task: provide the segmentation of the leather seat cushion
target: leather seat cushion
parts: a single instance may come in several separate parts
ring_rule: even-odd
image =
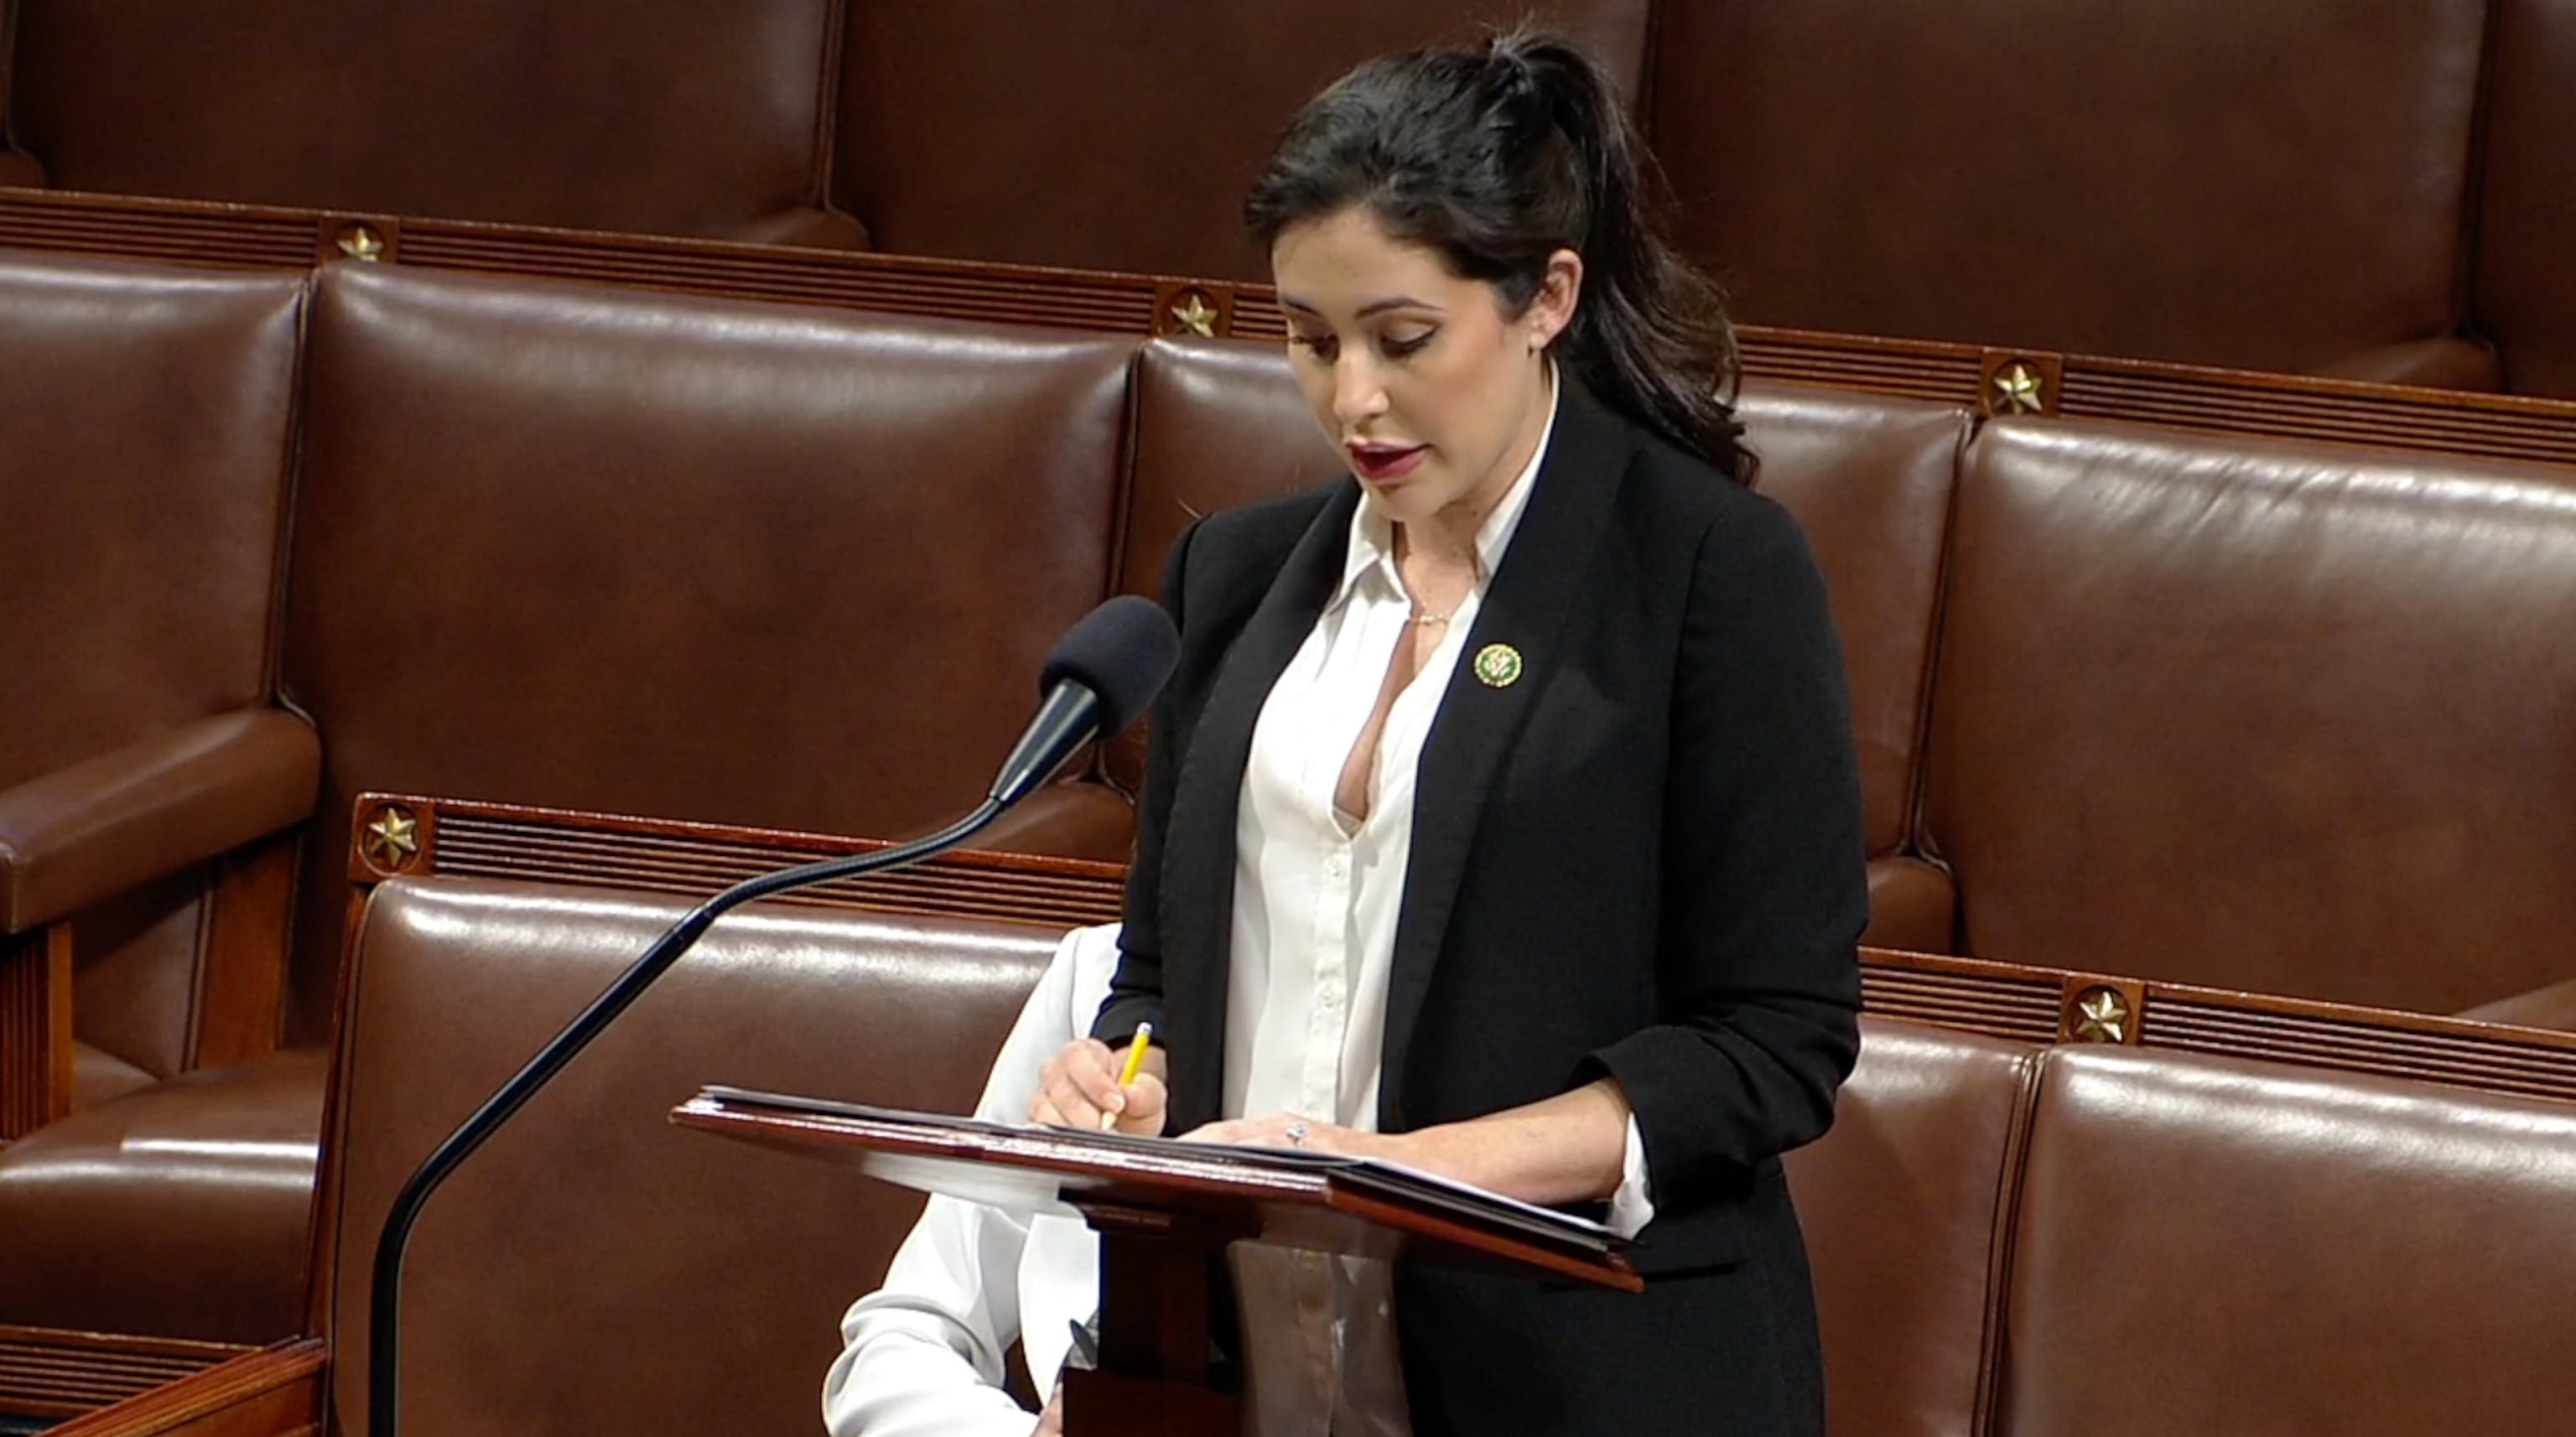
[[[317,1050],[289,1050],[224,1068],[201,1070],[130,1092],[80,1111],[0,1151],[0,1323],[262,1344],[303,1329],[310,1207],[325,1087],[326,1055]]]
[[[88,1109],[152,1084],[157,1080],[153,1074],[104,1050],[85,1043],[74,1043],[74,1110]]]

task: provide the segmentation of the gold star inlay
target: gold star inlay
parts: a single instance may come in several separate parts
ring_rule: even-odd
[[[386,250],[386,244],[383,238],[369,226],[362,224],[352,224],[342,230],[336,241],[337,248],[347,257],[363,262],[377,262]]]
[[[2027,363],[2016,361],[1999,370],[1993,378],[1995,412],[2009,414],[2027,414],[2043,412],[2044,407],[2043,380],[2041,374]]]
[[[389,806],[379,811],[377,819],[366,827],[366,854],[379,868],[389,872],[396,870],[418,852],[417,820],[408,810],[398,807]]]
[[[1201,337],[1214,337],[1219,311],[1208,304],[1203,293],[1194,289],[1185,292],[1181,302],[1174,305],[1170,311],[1173,321],[1186,332]]]
[[[2127,1041],[2127,1026],[2131,1015],[2128,1003],[2115,988],[2096,987],[2079,995],[2076,1001],[2077,1019],[2072,1033],[2076,1041],[2119,1044]]]

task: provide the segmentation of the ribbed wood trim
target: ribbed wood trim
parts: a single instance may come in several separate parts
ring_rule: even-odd
[[[247,1352],[211,1368],[82,1416],[49,1431],[48,1437],[315,1437],[321,1433],[326,1359],[323,1341],[306,1337]]]
[[[414,815],[421,849],[400,871],[405,874],[524,880],[619,888],[702,898],[756,875],[803,863],[885,848],[883,841],[397,795],[367,794],[356,804],[350,872],[362,887],[387,875],[368,854],[370,816],[393,804]],[[826,884],[784,895],[773,901],[819,908],[995,919],[1061,927],[1116,921],[1123,902],[1124,869],[1121,865],[1029,855],[962,850],[898,872]]]
[[[1270,287],[1231,281],[497,224],[0,187],[0,244],[55,252],[297,270],[338,254],[335,239],[364,223],[383,241],[380,262],[501,276],[577,280],[645,290],[1045,326],[1138,336],[1188,332],[1176,294],[1200,300],[1189,312],[1217,336],[1277,341],[1286,331]],[[1985,414],[1998,402],[1987,379],[2000,359],[2023,359],[2050,379],[2039,401],[2044,415],[2148,422],[2207,432],[2272,436],[2576,465],[2576,402],[2486,395],[2118,358],[2009,351],[1964,344],[1741,325],[1737,335],[1747,376],[1964,405]]]
[[[0,1325],[0,1412],[41,1417],[68,1417],[96,1410],[187,1378],[255,1350],[243,1346]]]

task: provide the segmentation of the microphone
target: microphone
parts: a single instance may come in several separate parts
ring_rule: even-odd
[[[1178,637],[1167,614],[1150,599],[1128,595],[1111,599],[1091,612],[1061,639],[1041,669],[1042,705],[1001,767],[988,796],[1007,808],[1045,781],[1092,736],[1114,737],[1150,704],[1177,662]]]
[[[959,845],[1042,784],[1089,740],[1115,737],[1151,704],[1177,663],[1179,639],[1167,614],[1151,600],[1131,595],[1111,599],[1084,617],[1060,639],[1041,670],[1041,704],[977,809],[928,837],[889,848],[817,862],[761,875],[722,891],[682,917],[429,1155],[397,1194],[383,1225],[374,1255],[370,1303],[367,1430],[371,1437],[394,1437],[397,1428],[399,1295],[403,1254],[421,1208],[447,1176],[654,982],[726,911],[755,899],[813,884],[908,866]]]

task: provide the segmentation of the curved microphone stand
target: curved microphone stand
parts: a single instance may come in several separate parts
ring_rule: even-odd
[[[1010,806],[1004,798],[989,798],[969,815],[940,832],[891,848],[818,862],[755,877],[717,894],[680,919],[439,1146],[407,1180],[388,1212],[375,1252],[370,1298],[368,1424],[369,1437],[394,1437],[397,1419],[398,1331],[402,1261],[413,1225],[426,1201],[450,1173],[683,955],[721,915],[742,904],[794,888],[891,869],[931,857],[971,837]]]
[[[398,1337],[402,1259],[414,1224],[425,1202],[451,1172],[633,1002],[723,914],[743,903],[799,887],[896,868],[931,857],[966,840],[1040,785],[1086,742],[1114,735],[1141,713],[1172,672],[1179,644],[1172,622],[1152,601],[1127,594],[1094,609],[1061,638],[1041,673],[1042,702],[978,809],[930,836],[882,850],[809,864],[755,877],[713,896],[676,923],[426,1158],[399,1192],[386,1217],[374,1256],[370,1296],[368,1437],[395,1437],[398,1415]]]

